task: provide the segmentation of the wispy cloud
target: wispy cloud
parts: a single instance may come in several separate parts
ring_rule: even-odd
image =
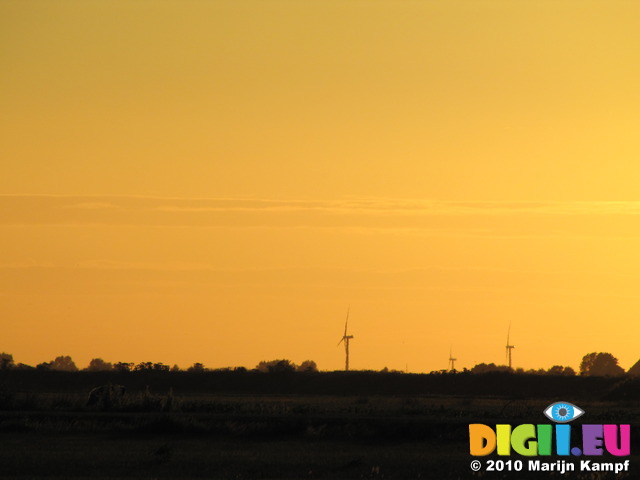
[[[501,202],[497,201],[460,201],[372,198],[350,198],[339,200],[312,200],[241,198],[182,198],[170,197],[97,195],[93,196],[49,195],[0,195],[0,225],[29,225],[48,224],[69,225],[80,224],[84,225],[179,226],[217,226],[236,227],[257,226],[292,227],[296,226],[386,228],[426,228],[430,219],[450,217],[459,220],[492,217],[636,216],[640,214],[640,201]]]
[[[70,205],[62,208],[78,209],[97,210],[105,209],[120,208],[112,203],[102,202],[84,202]]]

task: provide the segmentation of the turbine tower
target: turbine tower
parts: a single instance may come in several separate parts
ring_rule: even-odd
[[[455,362],[457,359],[452,357],[452,350],[450,346],[449,368],[450,371],[454,371],[455,369]]]
[[[348,320],[349,316],[350,307],[349,305],[347,312],[344,334],[337,346],[344,342],[345,348],[346,359],[345,364],[345,371],[349,371],[349,341],[354,338],[353,335],[347,335]]]
[[[510,322],[508,330],[507,340],[506,347],[506,357],[508,362],[508,366],[510,370],[512,367],[512,350],[516,347],[510,344],[510,332],[511,322]]]

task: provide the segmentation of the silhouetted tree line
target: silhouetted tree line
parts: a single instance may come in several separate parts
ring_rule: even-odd
[[[579,375],[585,376],[614,377],[624,375],[625,373],[624,369],[618,365],[618,359],[610,353],[599,353],[593,352],[583,356],[579,369]],[[555,365],[547,370],[543,369],[534,369],[526,370],[519,368],[512,371],[508,366],[482,363],[473,367],[469,372],[474,373],[505,372],[513,372],[517,374],[567,376],[575,376],[576,372],[571,367],[567,366]],[[633,367],[628,373],[638,375],[640,371],[636,373]]]
[[[306,360],[298,366],[294,363],[285,359],[280,360],[262,361],[256,366],[256,370],[260,372],[271,373],[301,372],[316,372],[318,371],[316,363],[311,360]]]
[[[138,363],[126,362],[111,363],[99,358],[93,358],[82,371],[93,372],[173,372],[183,371],[177,365],[169,366],[159,362],[142,362]],[[75,372],[80,370],[70,356],[59,356],[50,361],[38,364],[34,367],[20,363],[15,364],[12,354],[0,353],[0,370],[14,369]],[[255,367],[254,371],[269,373],[294,372],[318,372],[316,361],[311,360],[305,360],[299,366],[287,359],[278,359],[269,361],[262,361]],[[214,371],[248,371],[243,367],[209,369],[202,363],[196,362],[184,371],[199,373]]]
[[[548,369],[541,368],[539,369],[530,369],[526,370],[521,368],[511,369],[507,366],[503,365],[497,365],[493,363],[488,364],[480,363],[468,371],[475,374],[481,374],[493,372],[499,372],[520,374],[533,375],[544,375],[567,376],[575,376],[576,372],[569,366],[565,366],[555,365]]]
[[[618,365],[618,359],[610,353],[593,352],[583,356],[579,369],[580,376],[611,377],[625,375],[624,369]],[[171,367],[162,363],[146,362],[136,363],[121,362],[113,363],[105,361],[101,358],[93,358],[83,371],[94,372],[174,372],[182,371],[176,364]],[[555,365],[548,369],[512,369],[505,365],[501,365],[480,363],[469,370],[465,369],[460,372],[439,371],[430,373],[435,374],[461,373],[482,374],[496,372],[535,375],[566,376],[575,376],[576,372],[569,366]],[[21,363],[16,364],[12,355],[4,352],[0,354],[0,370],[16,369],[25,370],[34,369],[44,371],[54,371],[75,372],[80,371],[70,356],[58,356],[49,362],[38,363],[35,368]],[[303,373],[318,372],[317,364],[312,360],[305,360],[299,366],[287,359],[277,359],[268,361],[260,361],[253,371],[265,373],[289,373],[298,372]],[[195,363],[186,369],[187,372],[198,373],[214,371],[246,371],[245,367],[209,369],[202,363]],[[640,375],[640,361],[629,370],[629,375]],[[390,372],[386,367],[381,373]],[[402,373],[397,370],[392,373]]]
[[[2,352],[0,355],[0,370],[6,370],[11,369],[24,370],[33,369],[34,367],[21,363],[15,364],[13,357],[13,355],[6,353]]]

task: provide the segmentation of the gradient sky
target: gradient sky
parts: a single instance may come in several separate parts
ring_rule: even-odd
[[[0,349],[31,365],[68,353],[83,367],[95,356],[111,361],[158,361],[185,367],[200,361],[210,367],[247,366],[269,359],[315,360],[322,370],[340,369],[345,355],[337,346],[351,304],[351,368],[426,371],[445,368],[451,346],[461,368],[481,362],[505,363],[506,332],[510,322],[515,367],[577,366],[585,353],[611,351],[626,369],[638,360],[640,329],[640,63],[639,3],[634,1],[276,0],[57,1],[5,0],[0,7]]]

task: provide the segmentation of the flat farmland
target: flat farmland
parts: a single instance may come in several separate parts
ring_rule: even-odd
[[[128,386],[125,396],[107,407],[86,405],[89,386],[105,377],[59,376],[64,382],[39,381],[44,377],[5,378],[0,406],[0,479],[123,478],[245,479],[276,478],[408,478],[459,479],[490,478],[566,478],[570,475],[515,472],[471,472],[467,426],[471,423],[497,424],[550,423],[541,413],[546,406],[557,400],[573,401],[588,413],[576,423],[632,423],[632,465],[640,466],[637,455],[640,442],[634,426],[640,425],[640,409],[633,397],[636,383],[611,382],[589,395],[562,398],[542,391],[538,397],[508,394],[497,388],[497,395],[411,392],[411,387],[394,378],[398,393],[379,392],[388,375],[370,375],[370,388],[361,388],[360,394],[282,392],[233,392],[222,378],[191,376],[187,378],[124,376],[109,379]],[[632,476],[592,473],[574,473],[569,478],[638,478]],[[291,389],[291,385],[271,385],[269,389]],[[239,380],[235,390],[251,389]],[[501,376],[499,384],[512,379],[508,376]],[[625,398],[611,399],[612,392]],[[255,391],[262,388],[257,381]]]

